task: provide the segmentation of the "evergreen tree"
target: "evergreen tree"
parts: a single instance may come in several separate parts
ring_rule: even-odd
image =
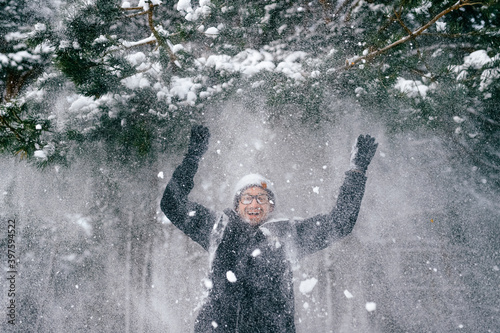
[[[0,29],[1,33],[0,48],[0,84],[2,104],[17,97],[22,88],[37,78],[50,63],[51,50],[48,44],[37,43],[37,37],[48,34],[47,28],[47,24],[50,19],[50,13],[52,9],[43,1],[37,6],[28,1],[3,1],[0,5]]]

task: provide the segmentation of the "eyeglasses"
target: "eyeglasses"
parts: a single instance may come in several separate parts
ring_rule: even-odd
[[[245,205],[248,205],[252,203],[255,198],[257,202],[259,204],[265,204],[269,203],[269,196],[265,194],[253,195],[245,194],[240,197],[240,202]]]

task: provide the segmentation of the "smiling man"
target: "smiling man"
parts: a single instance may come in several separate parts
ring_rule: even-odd
[[[252,226],[257,226],[265,222],[268,218],[270,214],[274,209],[274,194],[270,189],[272,185],[270,181],[266,179],[262,176],[257,174],[251,174],[242,178],[236,185],[236,192],[234,196],[234,209],[243,220],[247,222]]]
[[[323,249],[351,232],[356,221],[364,192],[367,168],[376,151],[377,145],[374,139],[368,135],[358,137],[352,149],[350,167],[340,191],[336,204],[330,212],[301,220],[287,220],[269,221],[276,205],[275,192],[272,182],[259,174],[251,174],[242,178],[235,186],[233,208],[217,213],[197,203],[189,201],[188,196],[193,187],[199,161],[208,148],[209,130],[202,126],[193,126],[188,151],[181,165],[177,167],[163,194],[161,208],[171,222],[210,253],[210,273],[207,284],[208,296],[196,319],[194,332],[253,333],[295,333],[292,263],[308,255]]]

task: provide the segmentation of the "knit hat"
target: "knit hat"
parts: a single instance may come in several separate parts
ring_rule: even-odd
[[[234,200],[234,206],[237,207],[239,199],[242,193],[248,188],[256,186],[260,187],[268,192],[272,206],[274,206],[275,202],[274,187],[272,182],[263,176],[259,174],[248,174],[239,180],[234,188],[233,194]]]

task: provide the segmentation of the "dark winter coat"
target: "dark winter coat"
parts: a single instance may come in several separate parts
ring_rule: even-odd
[[[194,332],[255,333],[265,332],[282,333],[295,333],[294,314],[294,301],[291,265],[293,261],[325,248],[334,241],[350,233],[356,221],[365,187],[366,177],[358,172],[347,172],[344,183],[340,190],[336,205],[329,214],[315,216],[308,219],[292,221],[284,220],[266,223],[259,227],[253,227],[242,220],[234,210],[228,209],[219,214],[188,200],[188,195],[194,185],[193,179],[198,167],[198,159],[188,155],[174,173],[165,190],[160,207],[172,223],[211,254],[210,289],[208,297],[197,318]]]

